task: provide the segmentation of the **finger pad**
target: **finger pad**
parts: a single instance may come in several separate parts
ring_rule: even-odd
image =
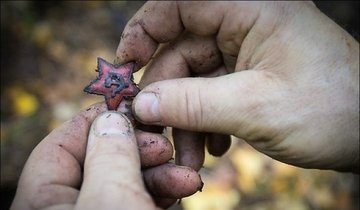
[[[203,183],[202,182],[199,174],[191,168],[182,166],[178,166],[174,164],[164,164],[164,165],[144,171],[144,177],[146,185],[151,193],[155,195],[160,197],[175,198],[182,198],[193,194],[202,188]]]

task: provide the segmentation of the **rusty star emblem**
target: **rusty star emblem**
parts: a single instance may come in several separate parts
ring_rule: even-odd
[[[135,97],[140,90],[134,82],[133,79],[133,72],[135,64],[134,62],[131,62],[123,64],[112,64],[99,57],[97,58],[98,66],[97,70],[99,74],[97,78],[84,88],[84,91],[91,94],[104,95],[108,110],[116,110],[121,102],[124,98]]]

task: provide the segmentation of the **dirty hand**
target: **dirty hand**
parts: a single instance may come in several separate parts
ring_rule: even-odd
[[[135,15],[124,29],[117,51],[118,62],[138,61],[139,67],[148,64],[141,83],[142,91],[138,94],[133,103],[133,111],[139,121],[149,124],[175,127],[175,141],[178,163],[198,169],[203,157],[204,138],[210,139],[210,148],[220,155],[227,147],[228,139],[223,134],[232,135],[245,140],[258,150],[280,161],[302,167],[351,171],[359,171],[359,45],[357,41],[317,9],[313,2],[217,2],[213,1],[199,2],[155,2],[146,3]],[[203,135],[195,132],[206,132]]]
[[[167,139],[157,134],[135,131],[125,116],[115,112],[104,112],[107,106],[101,102],[81,112],[72,119],[50,133],[34,150],[30,156],[23,170],[11,210],[42,209],[157,209],[154,201],[165,207],[176,198],[180,198],[195,193],[202,184],[198,174],[193,170],[187,167],[176,166],[166,163],[172,154],[172,148]],[[150,193],[159,196],[152,199],[145,188],[145,184]],[[160,149],[163,153],[168,153],[171,155],[155,155]],[[147,142],[151,139],[157,146],[152,146]],[[175,187],[181,191],[172,192],[171,187]],[[143,165],[152,166],[142,170],[140,170]],[[164,199],[158,197],[169,197]]]

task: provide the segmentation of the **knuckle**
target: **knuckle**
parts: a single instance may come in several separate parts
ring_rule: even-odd
[[[185,113],[186,111],[185,121],[186,125],[190,127],[190,126],[196,130],[200,130],[203,126],[203,116],[204,118],[203,111],[203,105],[202,107],[203,102],[201,94],[199,88],[196,88],[196,90],[187,89],[185,92]]]

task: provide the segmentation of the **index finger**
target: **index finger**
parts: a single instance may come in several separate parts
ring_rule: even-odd
[[[180,33],[186,29],[196,34],[205,35],[215,34],[219,29],[223,16],[223,11],[224,4],[220,2],[188,2],[166,1],[148,1],[143,6],[128,23],[124,30],[116,53],[117,57],[117,62],[122,63],[135,60],[140,67],[146,65],[156,50],[159,43],[164,43],[174,40]],[[201,12],[204,8],[206,8],[206,12]]]

